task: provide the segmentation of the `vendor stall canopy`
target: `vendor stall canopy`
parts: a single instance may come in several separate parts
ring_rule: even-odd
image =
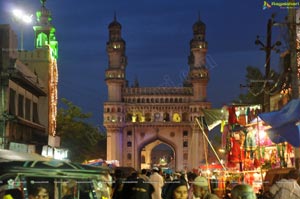
[[[287,142],[294,146],[295,147],[300,147],[300,99],[293,99],[282,108],[281,110],[277,111],[270,112],[264,113],[259,114],[259,117],[267,124],[271,126],[271,128],[267,130],[267,133],[272,142],[277,143]]]
[[[209,131],[216,127],[217,125],[221,124],[221,122],[227,119],[228,115],[228,113],[222,109],[201,109],[203,116],[198,118],[204,125]]]

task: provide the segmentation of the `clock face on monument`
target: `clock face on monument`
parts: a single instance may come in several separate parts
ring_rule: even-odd
[[[178,113],[174,113],[173,116],[173,118],[172,118],[174,122],[180,122],[181,120],[181,118],[179,114]]]

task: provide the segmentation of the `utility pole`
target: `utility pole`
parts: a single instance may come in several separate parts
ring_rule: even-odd
[[[265,68],[264,87],[264,97],[263,108],[263,112],[269,112],[270,110],[270,87],[269,83],[270,79],[270,72],[271,68],[270,64],[271,56],[271,52],[273,49],[274,51],[276,46],[280,46],[282,42],[278,41],[272,45],[272,27],[274,23],[274,15],[272,15],[272,17],[268,20],[267,29],[267,37],[266,44],[262,43],[259,39],[259,36],[257,36],[257,38],[255,42],[256,45],[260,45],[262,46],[261,50],[264,50],[266,54],[265,63]]]

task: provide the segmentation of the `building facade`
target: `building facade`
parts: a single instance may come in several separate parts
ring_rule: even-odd
[[[106,47],[109,60],[108,67],[105,72],[105,79],[108,90],[108,98],[104,105],[104,125],[107,131],[107,160],[118,160],[121,166],[130,166],[138,169],[143,168],[149,168],[162,162],[169,167],[176,170],[198,168],[200,164],[205,163],[208,146],[202,131],[195,119],[202,115],[201,109],[211,109],[211,104],[207,99],[206,91],[209,78],[208,70],[206,66],[206,60],[207,44],[205,37],[206,26],[200,19],[192,26],[193,36],[190,42],[190,54],[188,60],[189,68],[189,72],[184,82],[182,87],[141,87],[137,84],[130,88],[127,83],[126,76],[127,57],[126,56],[126,44],[121,34],[121,25],[116,18],[108,25],[109,33],[109,39]],[[168,148],[172,153],[171,155],[167,153],[161,154],[154,150],[158,147],[162,147],[161,152]]]
[[[53,145],[57,145],[57,139],[55,136],[57,104],[57,84],[58,80],[57,63],[57,42],[55,36],[55,29],[51,24],[51,13],[45,8],[45,1],[41,1],[42,3],[41,9],[37,13],[37,23],[34,27],[35,39],[35,46],[34,51],[18,50],[18,41],[16,35],[9,25],[0,25],[1,33],[0,35],[1,39],[0,46],[2,50],[1,53],[1,96],[0,94],[1,104],[0,116],[1,120],[1,148],[9,149],[18,151],[29,152],[33,152],[42,153],[42,146]]]

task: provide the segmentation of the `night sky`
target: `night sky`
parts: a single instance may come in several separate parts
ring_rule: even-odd
[[[91,122],[98,126],[102,127],[102,117],[103,103],[107,98],[107,91],[104,79],[104,72],[108,64],[108,60],[106,52],[106,43],[108,39],[108,24],[113,21],[115,11],[118,20],[122,26],[122,36],[126,43],[126,54],[128,58],[127,73],[127,79],[131,86],[135,78],[139,79],[140,87],[155,86],[181,86],[183,78],[188,72],[189,41],[193,38],[192,25],[200,18],[206,25],[206,39],[208,43],[207,64],[210,74],[210,81],[208,87],[208,100],[212,102],[213,108],[219,108],[237,98],[239,94],[247,90],[240,88],[240,84],[245,84],[246,67],[250,65],[258,67],[264,72],[265,54],[259,47],[254,44],[257,34],[262,42],[266,44],[267,21],[274,12],[276,14],[275,21],[283,22],[288,10],[273,6],[263,11],[263,0],[240,1],[234,0],[229,1],[221,0],[206,1],[196,0],[153,0],[149,1],[143,0],[80,1],[60,0],[47,0],[46,6],[52,13],[53,20],[52,24],[56,27],[56,35],[59,42],[59,57],[58,61],[59,75],[59,98],[66,98],[82,108],[84,112],[91,112],[93,116]],[[9,23],[19,35],[21,26],[12,20],[10,10],[14,7],[22,7],[35,15],[35,11],[41,6],[38,0],[0,0],[1,4],[0,23]],[[24,29],[24,47],[29,50],[33,50],[33,32],[32,25],[27,25]],[[279,39],[283,44],[281,48],[284,51],[287,47],[284,28],[276,27],[272,29],[273,43]],[[279,55],[273,52],[270,68],[278,69]]]

